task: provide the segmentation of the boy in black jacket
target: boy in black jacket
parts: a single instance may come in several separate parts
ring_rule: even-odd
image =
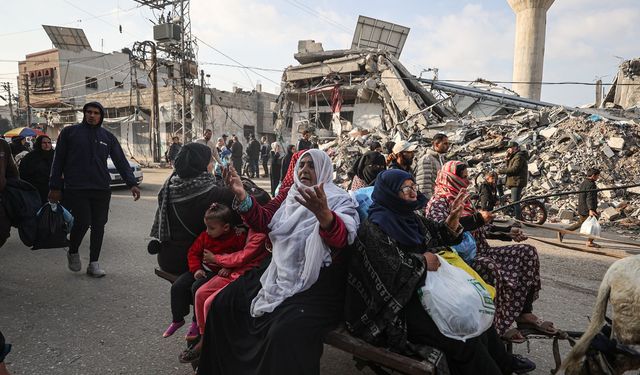
[[[598,204],[597,199],[597,191],[589,191],[597,189],[596,181],[598,180],[600,174],[600,170],[596,168],[590,168],[587,172],[585,180],[581,184],[579,188],[580,191],[588,191],[586,192],[579,193],[578,200],[578,207],[579,221],[566,228],[566,230],[573,231],[580,228],[583,222],[591,216],[598,218],[599,216],[597,209]],[[586,241],[586,247],[594,247],[598,248],[601,246],[593,242],[593,238]],[[558,233],[558,238],[561,243],[563,238],[563,233]]]
[[[497,191],[497,180],[498,176],[496,172],[490,171],[484,176],[485,181],[481,184],[479,188],[480,200],[480,209],[486,211],[492,211],[495,207],[498,200]]]

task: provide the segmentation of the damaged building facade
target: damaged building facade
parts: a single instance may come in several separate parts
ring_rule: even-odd
[[[346,172],[373,139],[381,142],[407,140],[419,145],[417,159],[430,147],[430,140],[435,133],[442,132],[448,135],[453,144],[446,159],[467,161],[473,176],[502,167],[505,160],[507,143],[513,139],[529,152],[530,181],[525,192],[528,196],[576,190],[588,167],[599,167],[603,172],[598,186],[607,187],[637,183],[640,175],[640,119],[630,98],[628,110],[620,109],[576,108],[521,97],[509,89],[481,80],[466,86],[414,77],[390,51],[353,48],[348,50],[324,51],[319,43],[301,40],[295,58],[302,64],[287,68],[283,74],[282,91],[276,109],[276,128],[285,142],[295,144],[303,130],[311,130],[320,148],[327,151],[333,158],[337,183],[349,180]],[[617,232],[640,235],[640,188],[602,191],[600,208],[605,225],[614,225]],[[576,216],[577,196],[550,198],[546,200],[551,220],[568,222]],[[626,64],[618,77],[619,82],[636,78],[630,72],[635,65]],[[615,97],[633,97],[626,88],[635,86],[619,85],[628,91],[616,91]]]

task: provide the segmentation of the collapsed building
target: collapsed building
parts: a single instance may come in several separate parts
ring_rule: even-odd
[[[282,81],[282,90],[276,106],[276,130],[284,142],[295,143],[303,130],[312,130],[320,149],[326,150],[334,159],[337,183],[348,181],[347,171],[374,139],[384,145],[387,141],[409,140],[419,146],[417,158],[424,154],[434,134],[441,132],[448,135],[453,145],[446,158],[463,160],[470,164],[472,175],[500,168],[505,159],[507,142],[514,139],[529,152],[530,181],[525,192],[527,196],[577,190],[587,168],[598,167],[603,171],[599,185],[603,187],[616,186],[640,182],[640,118],[634,107],[628,110],[621,108],[574,108],[520,97],[512,91],[482,80],[466,86],[414,77],[390,51],[362,48],[331,51],[324,51],[321,44],[313,41],[300,41],[295,57],[301,64],[285,69]],[[600,192],[602,215],[608,221],[615,221],[619,232],[624,233],[640,227],[640,188]],[[577,205],[577,196],[548,198],[547,205],[553,221],[573,219]],[[628,85],[621,85],[614,97],[630,97]]]

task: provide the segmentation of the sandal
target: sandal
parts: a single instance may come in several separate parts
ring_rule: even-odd
[[[587,242],[586,247],[595,248],[601,248],[602,246],[596,243],[588,243]]]
[[[200,350],[198,350],[194,347],[195,348],[190,348],[183,351],[179,356],[179,362],[182,363],[192,363],[198,361],[200,357]]]
[[[181,327],[185,324],[185,321],[184,320],[180,322],[172,322],[163,334],[163,337],[166,338],[171,336]]]
[[[526,342],[526,337],[517,329],[519,328],[512,328],[507,331],[504,334],[501,338],[504,341],[516,344],[520,344]]]
[[[553,323],[549,321],[545,321],[542,319],[538,319],[535,323],[527,322],[517,322],[517,327],[521,329],[528,329],[547,335],[554,335],[559,331],[555,328]]]
[[[186,341],[192,341],[198,338],[199,334],[199,330],[198,326],[196,322],[192,322],[185,337]]]

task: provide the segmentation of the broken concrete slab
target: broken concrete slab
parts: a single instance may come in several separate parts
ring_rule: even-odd
[[[559,220],[571,220],[573,219],[575,215],[573,211],[572,210],[564,209],[559,210],[559,211],[557,216],[561,219]]]
[[[540,175],[540,171],[537,163],[533,162],[528,164],[528,169],[529,173],[533,176],[538,176]]]
[[[625,140],[623,138],[617,137],[612,137],[607,140],[607,142],[608,146],[612,149],[620,151],[624,149],[625,144]]]
[[[608,145],[604,145],[602,149],[603,153],[609,158],[611,158],[615,156],[615,154],[613,151]]]
[[[601,217],[606,220],[613,221],[620,219],[622,216],[620,212],[615,208],[611,207],[610,207],[601,212]]]
[[[550,127],[545,129],[544,129],[539,132],[540,135],[548,139],[552,137],[558,132],[558,128],[554,127]]]

